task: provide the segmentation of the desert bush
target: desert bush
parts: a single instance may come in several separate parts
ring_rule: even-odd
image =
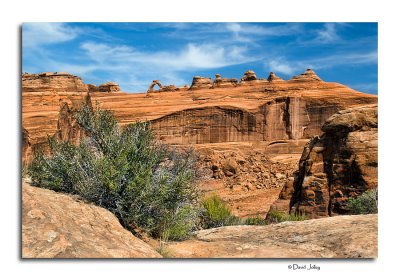
[[[202,200],[203,211],[201,215],[202,227],[207,228],[211,228],[232,225],[236,225],[241,223],[241,218],[232,215],[231,211],[229,207],[221,198],[214,194],[211,196]]]
[[[368,190],[363,193],[355,198],[350,198],[348,199],[347,208],[349,210],[351,214],[368,214],[377,213],[378,211],[378,205],[377,190]]]
[[[267,218],[267,222],[270,223],[278,223],[286,221],[302,221],[307,219],[307,217],[305,213],[304,212],[300,213],[289,213],[289,214],[281,212],[278,211],[273,209],[268,212]]]
[[[267,222],[264,218],[260,217],[249,217],[244,219],[243,220],[243,224],[248,225],[266,225],[267,223]]]
[[[76,115],[77,121],[84,131],[87,137],[78,145],[49,138],[50,156],[40,152],[35,153],[33,160],[29,167],[29,172],[33,183],[41,187],[63,192],[77,194],[88,200],[113,212],[127,229],[141,227],[156,238],[165,235],[172,239],[182,239],[194,228],[198,213],[198,194],[195,187],[195,183],[198,177],[198,171],[196,167],[197,157],[193,150],[177,151],[156,141],[148,122],[137,122],[120,129],[114,116],[110,111],[97,109],[93,110],[90,106],[83,105]]]

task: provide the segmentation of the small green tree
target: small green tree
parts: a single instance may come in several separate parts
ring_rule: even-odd
[[[41,187],[63,192],[77,194],[90,201],[109,210],[115,214],[126,228],[131,229],[138,227],[143,228],[154,237],[167,236],[172,239],[183,239],[194,228],[198,213],[198,194],[195,187],[196,180],[198,179],[197,156],[192,150],[178,151],[156,141],[148,122],[139,122],[120,128],[114,116],[110,111],[98,109],[94,111],[91,106],[84,105],[76,114],[77,121],[84,131],[87,137],[78,145],[49,138],[50,156],[40,152],[35,153],[33,160],[29,166],[29,170],[33,183]]]

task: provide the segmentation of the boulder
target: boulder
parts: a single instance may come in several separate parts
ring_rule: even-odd
[[[84,202],[73,196],[31,186],[24,181],[22,188],[22,258],[161,258],[159,254],[147,244],[122,227],[117,218],[107,210]]]

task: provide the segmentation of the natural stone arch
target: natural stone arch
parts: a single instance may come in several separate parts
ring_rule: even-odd
[[[148,89],[147,93],[150,93],[154,91],[154,86],[157,85],[159,86],[160,90],[163,88],[161,82],[158,80],[153,80]]]

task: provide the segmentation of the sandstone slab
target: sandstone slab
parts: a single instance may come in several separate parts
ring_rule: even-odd
[[[22,258],[157,258],[161,257],[155,250],[121,226],[117,218],[110,212],[105,209],[83,202],[72,196],[58,193],[52,191],[31,186],[24,182],[22,189]]]
[[[378,253],[378,226],[377,215],[360,215],[358,216],[342,216],[296,222],[286,222],[278,224],[263,226],[231,226],[199,231],[195,235],[193,239],[178,243],[171,243],[166,247],[175,258],[376,258]]]

